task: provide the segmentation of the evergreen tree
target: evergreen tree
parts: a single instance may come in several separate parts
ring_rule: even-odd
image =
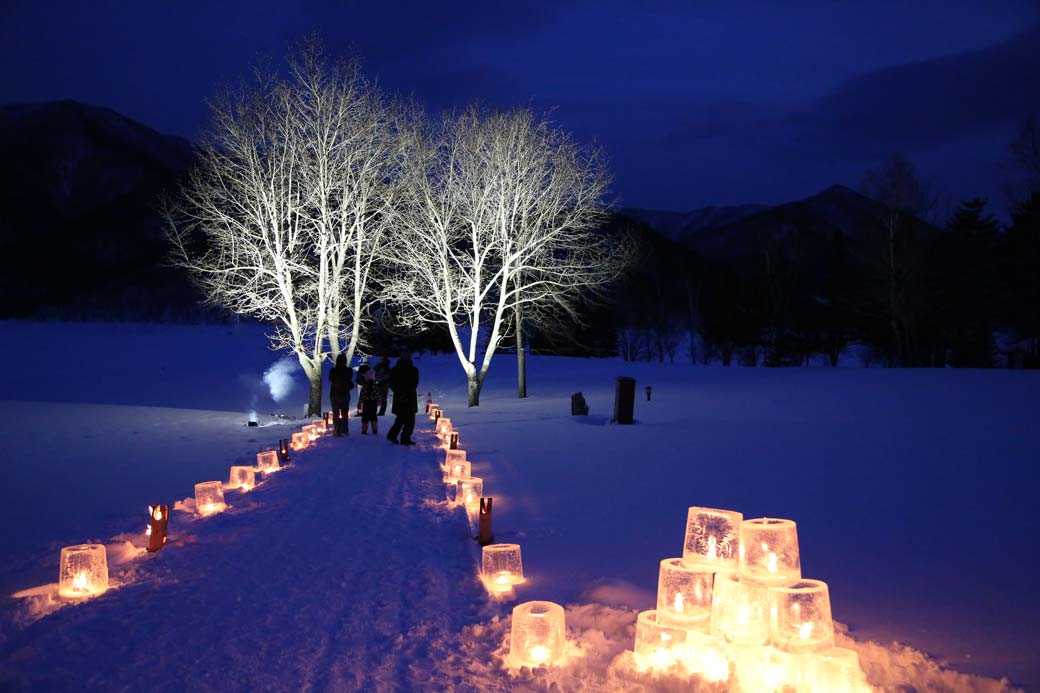
[[[957,367],[990,367],[994,365],[995,343],[993,338],[995,309],[997,301],[996,245],[999,229],[998,222],[985,211],[987,199],[976,198],[962,203],[947,225],[947,232],[940,240],[937,256],[939,268],[938,279],[940,286],[940,318],[949,355],[949,364]]]
[[[1007,236],[1008,280],[1009,288],[1008,303],[1010,307],[1007,317],[1010,325],[1018,331],[1022,337],[1030,341],[1030,347],[1026,357],[1027,366],[1040,367],[1040,191],[1033,194],[1015,210]]]

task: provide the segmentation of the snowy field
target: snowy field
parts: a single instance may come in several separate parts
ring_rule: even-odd
[[[0,690],[423,690],[541,690],[554,681],[561,690],[697,690],[701,683],[636,674],[623,652],[631,649],[636,611],[653,607],[659,560],[681,554],[686,508],[696,504],[797,520],[804,575],[829,582],[834,616],[851,630],[839,643],[858,649],[870,682],[884,690],[1006,690],[1012,685],[1040,691],[1040,516],[1036,508],[1040,375],[1018,371],[703,368],[541,357],[529,359],[529,400],[515,399],[515,359],[497,356],[479,409],[466,410],[464,381],[453,357],[420,358],[421,388],[443,404],[494,504],[496,536],[522,545],[527,582],[517,589],[517,600],[549,599],[566,605],[574,657],[554,671],[510,673],[501,664],[512,601],[491,601],[476,578],[479,556],[465,512],[445,507],[430,422],[421,417],[417,449],[394,447],[378,436],[325,439],[250,493],[228,492],[229,512],[199,521],[190,512],[173,512],[170,548],[152,556],[141,552],[147,504],[190,499],[195,482],[218,479],[296,427],[269,414],[299,416],[307,393],[300,372],[262,377],[276,361],[255,327],[174,327],[0,322],[0,418],[6,449],[0,471]],[[60,546],[89,541],[107,543],[112,579],[119,587],[83,604],[63,606],[53,596]],[[616,375],[638,379],[637,426],[608,425]],[[590,417],[569,417],[569,395],[580,389],[591,404]],[[260,429],[244,426],[249,411],[260,412]],[[653,385],[653,401],[641,397],[645,384]]]

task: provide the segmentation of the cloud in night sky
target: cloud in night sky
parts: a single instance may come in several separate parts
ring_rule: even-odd
[[[666,2],[470,3],[304,1],[299,3],[258,0],[221,3],[6,3],[0,11],[0,92],[8,102],[70,98],[113,108],[163,132],[193,136],[206,124],[206,100],[223,84],[245,77],[259,60],[281,58],[290,43],[317,31],[331,53],[361,55],[368,71],[390,90],[417,98],[433,110],[457,107],[476,99],[493,106],[532,105],[583,140],[601,143],[612,160],[617,192],[625,205],[678,209],[744,202],[776,202],[809,195],[833,183],[858,184],[864,170],[897,149],[917,162],[922,173],[955,198],[979,194],[999,197],[1000,177],[1013,127],[1030,111],[1040,111],[1035,83],[1040,65],[1040,4],[1023,0],[1000,3],[943,1],[854,3],[816,1],[705,3]]]

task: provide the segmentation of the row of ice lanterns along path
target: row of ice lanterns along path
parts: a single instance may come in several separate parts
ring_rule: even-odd
[[[740,512],[693,506],[689,509],[682,557],[661,560],[656,609],[638,614],[633,657],[639,670],[658,672],[687,671],[713,681],[726,681],[734,674],[742,691],[793,690],[812,693],[856,693],[869,690],[854,650],[835,647],[828,587],[825,582],[802,578],[796,523],[790,520],[767,518],[744,520]],[[478,539],[482,544],[481,578],[490,593],[508,594],[524,580],[520,548],[517,544],[490,544],[490,498],[483,498],[483,479],[471,476],[471,466],[459,444],[459,434],[437,404],[427,399],[426,411],[446,452],[441,468],[449,504],[464,507],[481,525]],[[548,601],[530,601],[515,606],[512,613],[509,662],[513,667],[550,667],[565,660],[566,638],[564,607]],[[63,598],[78,599],[99,595],[108,588],[107,556],[103,544],[85,544],[61,549],[59,593]],[[279,449],[258,453],[255,466],[231,466],[228,487],[248,492],[256,485],[255,474],[271,475],[290,459],[290,450],[301,452],[335,427],[328,413],[279,443]],[[202,518],[226,509],[221,481],[206,481],[195,485],[195,513]],[[149,553],[165,547],[169,506],[149,506]]]
[[[302,451],[325,434],[333,431],[334,423],[331,414],[326,414],[324,418],[311,421],[288,439],[280,440],[278,450],[267,450],[257,454],[255,466],[235,465],[230,468],[229,482],[225,484],[220,481],[208,481],[195,484],[195,514],[202,518],[222,512],[227,506],[224,497],[224,489],[238,489],[243,492],[250,492],[256,485],[256,474],[267,476],[280,470],[282,464],[291,460],[290,451]],[[103,544],[84,544],[62,548],[60,559],[58,595],[64,599],[79,600],[99,595],[107,590],[109,585],[106,548]],[[147,551],[152,554],[167,545],[167,531],[169,516],[169,505],[148,506],[149,520],[145,533],[149,540]]]
[[[661,560],[656,609],[641,612],[637,618],[634,657],[637,668],[646,672],[683,671],[717,682],[729,680],[733,674],[742,691],[792,690],[809,693],[855,693],[870,690],[854,650],[835,647],[828,584],[802,577],[796,524],[792,520],[768,518],[744,520],[741,512],[693,506],[689,509],[682,557]],[[514,667],[552,666],[566,660],[565,612],[561,605],[546,601],[530,601],[515,606],[512,613],[509,664]],[[470,517],[491,512],[483,497],[483,479],[471,476],[465,451],[458,448],[458,435],[437,404],[428,400],[426,409],[446,452],[442,467],[448,503],[465,506]],[[524,579],[519,545],[491,544],[483,546],[481,578],[490,593],[508,593]]]

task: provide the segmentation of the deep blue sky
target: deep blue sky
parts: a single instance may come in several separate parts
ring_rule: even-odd
[[[462,3],[450,8],[435,2],[334,2],[330,0],[214,2],[52,2],[7,0],[0,9],[0,102],[72,99],[111,107],[160,131],[192,137],[206,124],[208,99],[222,84],[246,76],[258,59],[283,57],[289,43],[317,30],[333,53],[356,53],[387,89],[417,96],[434,110],[478,99],[492,105],[533,104],[584,140],[604,144],[612,161],[621,205],[683,210],[710,204],[771,203],[807,196],[835,182],[857,186],[865,169],[897,149],[911,156],[925,176],[955,199],[981,193],[1003,206],[1000,189],[1011,133],[1027,111],[1040,111],[1040,2],[1029,0],[961,2],[950,0],[717,2]]]

